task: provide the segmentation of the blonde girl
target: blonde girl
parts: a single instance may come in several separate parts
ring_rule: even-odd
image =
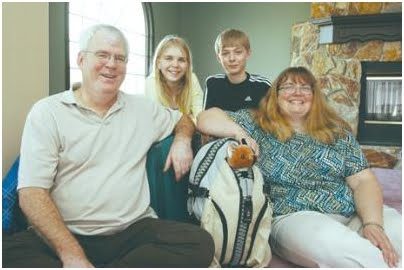
[[[152,99],[159,102],[163,105],[172,109],[177,109],[183,113],[190,115],[195,122],[196,117],[202,109],[203,93],[197,78],[192,71],[192,57],[189,47],[183,38],[173,35],[168,35],[161,40],[156,49],[153,64],[153,71],[146,80],[146,95]]]

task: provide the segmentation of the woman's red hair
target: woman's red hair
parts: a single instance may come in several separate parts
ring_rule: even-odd
[[[281,141],[286,141],[294,134],[294,130],[281,112],[278,102],[278,93],[280,85],[289,79],[294,82],[307,84],[311,86],[313,93],[312,105],[310,110],[307,115],[304,125],[306,134],[319,141],[326,144],[334,143],[337,138],[346,136],[346,130],[351,131],[350,126],[331,109],[327,104],[323,95],[318,86],[317,81],[311,72],[304,67],[290,67],[282,72],[275,81],[270,89],[260,103],[259,108],[254,113],[255,122],[264,130],[275,135]]]

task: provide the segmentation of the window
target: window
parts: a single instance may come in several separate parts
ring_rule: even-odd
[[[79,51],[79,37],[82,30],[94,24],[102,23],[114,25],[124,33],[129,43],[130,51],[126,77],[121,87],[122,91],[132,94],[144,94],[144,89],[146,72],[146,68],[148,61],[147,51],[148,51],[147,45],[150,39],[146,27],[146,20],[142,4],[143,3],[131,0],[117,0],[113,1],[101,0],[86,1],[78,0],[71,0],[69,6],[69,55],[70,83],[81,82],[81,73],[76,63],[76,58]]]

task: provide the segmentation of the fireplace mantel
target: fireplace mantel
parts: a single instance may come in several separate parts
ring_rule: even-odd
[[[311,23],[319,26],[319,44],[336,43],[344,43],[355,40],[363,42],[373,40],[396,41],[401,41],[402,37],[402,13],[383,13],[385,14],[366,15],[334,16],[318,19],[312,19]]]

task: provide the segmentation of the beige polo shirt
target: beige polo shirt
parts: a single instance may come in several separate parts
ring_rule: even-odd
[[[124,229],[139,219],[149,216],[155,217],[154,211],[149,207],[150,199],[145,163],[147,152],[152,144],[168,136],[181,116],[180,112],[167,109],[143,97],[131,95],[119,92],[118,98],[105,117],[101,118],[93,112],[77,104],[72,89],[41,100],[34,105],[27,118],[22,138],[18,189],[26,187],[40,187],[48,189],[66,224],[73,233],[86,235],[112,234]]]

